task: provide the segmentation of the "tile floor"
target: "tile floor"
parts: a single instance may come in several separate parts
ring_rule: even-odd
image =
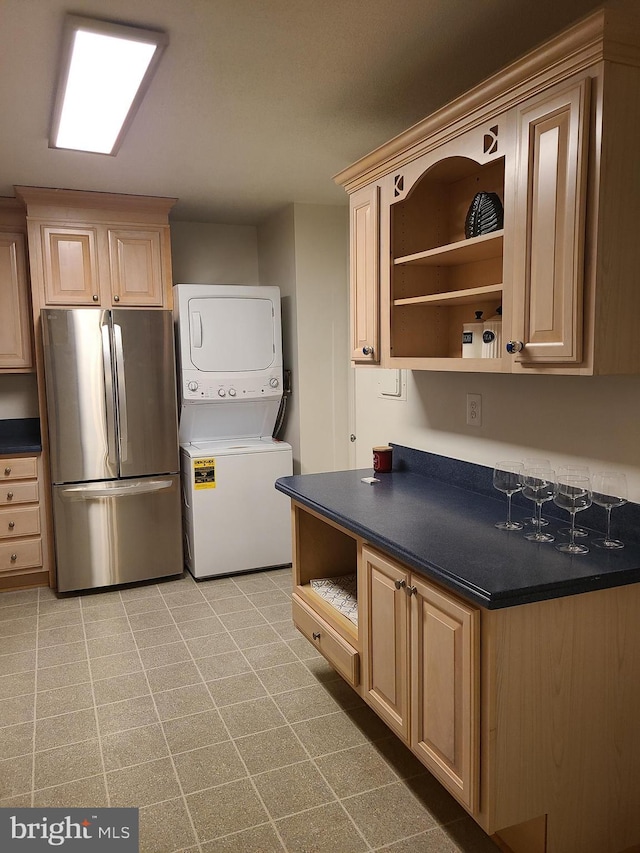
[[[139,806],[142,851],[205,853],[355,853],[382,849],[399,853],[489,853],[498,849],[294,628],[289,613],[290,570],[284,569],[195,583],[189,576],[161,583],[58,599],[49,589],[0,593],[0,806]]]

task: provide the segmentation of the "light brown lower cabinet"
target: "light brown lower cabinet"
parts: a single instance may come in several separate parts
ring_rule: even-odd
[[[39,484],[41,480],[40,457],[23,455],[14,457],[0,456],[0,591],[49,584],[49,575],[44,557],[43,538],[46,534],[42,505],[39,500]]]
[[[640,624],[640,582],[499,609],[479,607],[377,549],[356,534],[293,501],[294,556],[293,619],[300,630],[505,852],[510,853],[629,853],[640,850]],[[313,590],[311,579],[350,574],[357,573],[358,624],[349,621]]]

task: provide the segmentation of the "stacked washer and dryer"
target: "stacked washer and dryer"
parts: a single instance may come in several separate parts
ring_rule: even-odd
[[[292,474],[292,446],[272,437],[282,403],[283,383],[280,295],[278,287],[180,284],[174,285],[174,317],[177,335],[183,523],[186,566],[196,579],[291,564],[290,502],[274,488],[275,479]]]

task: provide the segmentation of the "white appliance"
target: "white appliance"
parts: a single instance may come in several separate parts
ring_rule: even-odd
[[[196,579],[291,564],[290,508],[288,498],[274,489],[275,479],[292,474],[292,446],[272,439],[283,391],[280,296],[278,287],[180,284],[174,286],[174,317],[177,337],[185,563]]]

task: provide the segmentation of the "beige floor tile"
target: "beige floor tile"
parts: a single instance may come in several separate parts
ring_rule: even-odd
[[[265,669],[257,670],[258,675],[267,690],[272,696],[302,687],[315,684],[318,682],[302,662],[295,662]]]
[[[48,647],[71,643],[84,642],[84,633],[82,624],[74,624],[61,627],[44,630],[40,629],[38,632],[38,648],[42,649]]]
[[[141,671],[142,665],[138,651],[92,659],[91,658],[90,665],[92,677],[95,680],[117,677],[123,675]]]
[[[153,693],[160,692],[186,686],[200,683],[202,679],[195,664],[191,660],[180,663],[174,663],[167,666],[149,669],[146,672],[150,687]]]
[[[220,598],[238,596],[238,588],[234,582],[230,579],[221,579],[204,581],[198,584],[198,588],[203,596],[208,600],[216,599]]]
[[[119,633],[114,635],[94,638],[87,641],[88,651],[89,657],[93,659],[113,655],[119,655],[132,652],[136,650],[136,645],[134,641],[132,633]]]
[[[41,597],[38,604],[38,611],[40,616],[52,613],[60,613],[63,611],[81,611],[80,603],[80,599],[76,597],[62,598],[58,598],[54,597],[45,599]]]
[[[161,595],[156,596],[140,598],[124,601],[123,606],[125,613],[129,616],[145,613],[159,611],[166,612],[166,605]]]
[[[179,642],[148,648],[144,648],[139,650],[140,657],[145,668],[162,667],[187,661],[191,661],[191,655],[184,641],[180,640]]]
[[[254,669],[259,670],[276,666],[297,662],[297,657],[294,653],[284,641],[280,641],[272,644],[264,645],[244,650],[244,654],[250,664]]]
[[[78,642],[62,645],[58,645],[42,648],[38,650],[37,663],[38,670],[54,666],[59,666],[64,665],[78,661],[87,661],[87,656],[86,645],[84,640]]]
[[[170,751],[174,754],[229,740],[229,735],[217,710],[210,710],[167,721],[162,723]]]
[[[450,840],[444,831],[437,827],[427,831],[395,843],[384,847],[385,853],[461,853],[461,849]],[[482,848],[474,848],[469,848],[469,853],[480,853]]]
[[[160,627],[142,630],[134,632],[134,637],[138,648],[149,648],[176,642],[182,642],[182,637],[174,624]]]
[[[82,622],[82,616],[79,608],[56,611],[40,615],[38,623],[38,630],[40,631],[81,624]]]
[[[397,781],[397,777],[371,744],[366,743],[346,750],[316,759],[318,768],[323,774],[329,784],[340,798],[353,795]]]
[[[239,738],[235,742],[246,765],[250,774],[261,773],[305,760],[309,757],[288,725],[283,727]]]
[[[3,638],[0,642],[1,655],[18,654],[24,652],[31,651],[35,649],[37,645],[37,633],[23,634]]]
[[[89,666],[87,660],[82,660],[62,665],[55,666],[43,669],[38,671],[37,684],[37,690],[47,690],[84,683],[90,680]]]
[[[250,671],[251,668],[244,656],[239,650],[226,653],[214,655],[203,658],[199,658],[196,663],[199,670],[205,681],[211,681],[217,679],[240,674],[244,672]]]
[[[287,641],[287,645],[299,660],[310,660],[322,657],[319,651],[304,637],[300,637]]]
[[[188,807],[194,822],[199,841],[207,841],[265,823],[268,817],[264,808],[249,780],[240,780],[200,792],[186,797]]]
[[[361,853],[369,848],[338,803],[330,803],[314,809],[276,821],[276,827],[284,841],[287,851],[313,851],[313,853]]]
[[[26,590],[11,592],[3,592],[0,598],[0,610],[5,607],[14,606],[20,604],[30,603],[38,601],[38,592],[37,588],[32,590]]]
[[[35,749],[38,751],[92,739],[98,736],[94,709],[86,709],[37,720],[35,734]]]
[[[8,726],[27,723],[33,721],[35,713],[35,694],[26,694],[0,700],[0,727]],[[2,736],[2,729],[0,728],[0,739]]]
[[[188,794],[237,780],[248,775],[234,745],[230,740],[174,755],[174,761],[177,773],[184,793]]]
[[[305,761],[300,763],[274,770],[255,776],[253,780],[271,817],[277,819],[336,800],[335,796],[311,761]]]
[[[181,794],[172,764],[169,758],[165,758],[107,773],[107,783],[112,807],[138,807],[149,805],[178,797]]]
[[[124,617],[127,615],[123,603],[118,600],[112,600],[105,603],[97,602],[91,606],[82,606],[83,622],[86,624],[92,622]]]
[[[159,723],[135,728],[103,736],[101,740],[105,769],[109,771],[121,769],[130,766],[166,757],[169,754],[162,729]]]
[[[125,589],[120,589],[120,598],[124,601],[130,601],[145,598],[160,598],[161,594],[158,585],[154,583],[148,584],[141,584]]]
[[[190,654],[196,659],[238,650],[236,644],[231,636],[227,632],[209,636],[198,637],[185,641]]]
[[[261,732],[281,726],[286,722],[283,716],[273,701],[269,696],[220,708],[220,714],[228,727],[232,737],[241,737],[245,735]]]
[[[154,697],[160,719],[164,721],[213,709],[213,703],[209,692],[204,684],[196,684],[164,692],[156,693]]]
[[[332,666],[322,657],[305,661],[303,665],[312,676],[315,682],[320,682],[324,683],[332,681],[340,680],[340,676]]]
[[[458,820],[453,822],[441,828],[438,832],[452,845],[451,849],[457,853],[498,853],[499,848],[468,815]],[[421,848],[415,847],[415,853],[422,853]],[[443,845],[442,849],[448,852],[449,848]],[[431,853],[428,847],[424,853]]]
[[[208,617],[213,614],[213,610],[207,601],[200,597],[200,601],[196,603],[172,607],[169,597],[167,600],[171,615],[177,624],[182,624],[182,623]]]
[[[202,604],[206,601],[196,585],[179,591],[174,591],[168,590],[166,594],[163,591],[163,596],[166,606],[171,610],[185,606],[196,604]]]
[[[0,638],[2,638],[29,633],[35,632],[37,627],[37,616],[30,616],[16,619],[0,619]]]
[[[37,601],[26,603],[0,607],[0,621],[23,618],[38,615],[38,605]],[[2,593],[2,598],[3,600],[6,593]]]
[[[144,696],[150,695],[150,691],[145,673],[140,671],[93,682],[93,687],[96,705],[103,705]]]
[[[39,691],[36,695],[36,717],[40,719],[85,709],[92,708],[94,703],[91,682],[87,682],[79,684],[45,691]]]
[[[240,590],[246,594],[256,593],[266,591],[273,590],[274,586],[271,576],[271,572],[261,572],[257,573],[251,573],[234,576],[233,582]]]
[[[0,655],[0,676],[12,675],[13,674],[35,670],[36,654],[34,650],[30,651]]]
[[[31,671],[0,676],[0,696],[7,698],[35,692],[35,669]]]
[[[410,778],[405,781],[405,788],[413,794],[418,802],[422,804],[439,824],[446,824],[464,817],[468,814],[436,779],[428,772],[419,776]]]
[[[342,803],[371,846],[376,847],[395,842],[414,834],[433,828],[436,824],[435,819],[423,805],[417,801],[400,781],[376,790],[343,799]]]
[[[33,744],[34,726],[33,722],[19,724],[6,726],[0,729],[0,760],[4,760],[33,753]]]
[[[180,798],[141,808],[139,814],[140,842],[139,848],[141,853],[161,853],[161,851],[182,851],[195,844],[196,840],[195,834],[183,799]]]
[[[253,610],[254,608],[249,599],[244,595],[240,593],[235,596],[210,601],[210,606],[217,615],[225,615]]]
[[[341,709],[336,701],[322,685],[316,684],[273,696],[274,701],[290,724],[337,712]]]
[[[275,623],[283,621],[287,621],[291,619],[291,604],[287,600],[287,602],[269,606],[263,606],[258,610],[265,618],[269,624]]]
[[[287,640],[299,638],[301,635],[300,633],[291,620],[286,620],[288,621],[275,623],[271,626],[273,629],[283,640]]]
[[[274,829],[269,823],[203,844],[201,848],[203,853],[281,853],[285,850]]]
[[[107,796],[104,775],[101,775],[36,791],[34,795],[34,807],[67,808],[75,807],[82,808],[88,808],[92,807],[103,808],[108,806]]]
[[[388,737],[376,741],[374,745],[375,750],[384,758],[398,777],[402,779],[406,779],[410,777],[427,774],[428,772],[426,768],[400,740],[394,734]]]
[[[274,588],[266,591],[254,592],[249,592],[245,591],[245,593],[254,606],[261,610],[266,607],[278,605],[285,605],[290,608],[291,606],[291,596],[278,589]],[[289,610],[289,616],[291,611]]]
[[[107,619],[101,621],[84,623],[85,635],[88,640],[124,633],[129,633],[131,629],[129,621],[126,617],[115,617],[117,618]]]
[[[132,631],[138,631],[161,627],[168,625],[173,625],[174,621],[169,610],[165,608],[164,609],[137,614],[133,614],[129,617],[129,621]]]
[[[179,629],[181,635],[186,640],[225,633],[225,627],[217,616],[213,615],[204,619],[192,620],[180,624]]]
[[[14,809],[21,808],[31,808],[31,792],[5,798],[0,798],[0,808],[10,808]]]
[[[264,624],[253,627],[245,628],[232,631],[231,635],[239,648],[244,649],[254,648],[263,645],[273,643],[281,639],[277,632],[269,625]]]
[[[101,736],[133,728],[158,722],[158,718],[152,697],[148,696],[143,696],[108,704],[97,707],[98,722]]]
[[[97,738],[85,742],[69,745],[35,753],[34,766],[34,786],[36,790],[100,774],[104,771]]]
[[[225,627],[230,631],[236,630],[240,628],[245,628],[267,624],[267,621],[261,613],[251,605],[252,610],[247,610],[235,612],[228,612],[221,615],[220,620]]]
[[[247,672],[239,675],[219,679],[206,683],[217,707],[221,707],[266,696],[266,690],[254,672]]]
[[[324,690],[337,702],[341,709],[346,710],[357,707],[363,707],[365,704],[352,687],[341,678],[334,681],[327,681],[322,684]]]
[[[312,756],[316,757],[346,749],[366,742],[366,737],[348,716],[346,712],[340,711],[335,713],[297,723],[292,727]]]
[[[30,791],[32,784],[32,771],[33,767],[31,754],[25,757],[18,757],[0,761],[0,799],[16,796]]]

